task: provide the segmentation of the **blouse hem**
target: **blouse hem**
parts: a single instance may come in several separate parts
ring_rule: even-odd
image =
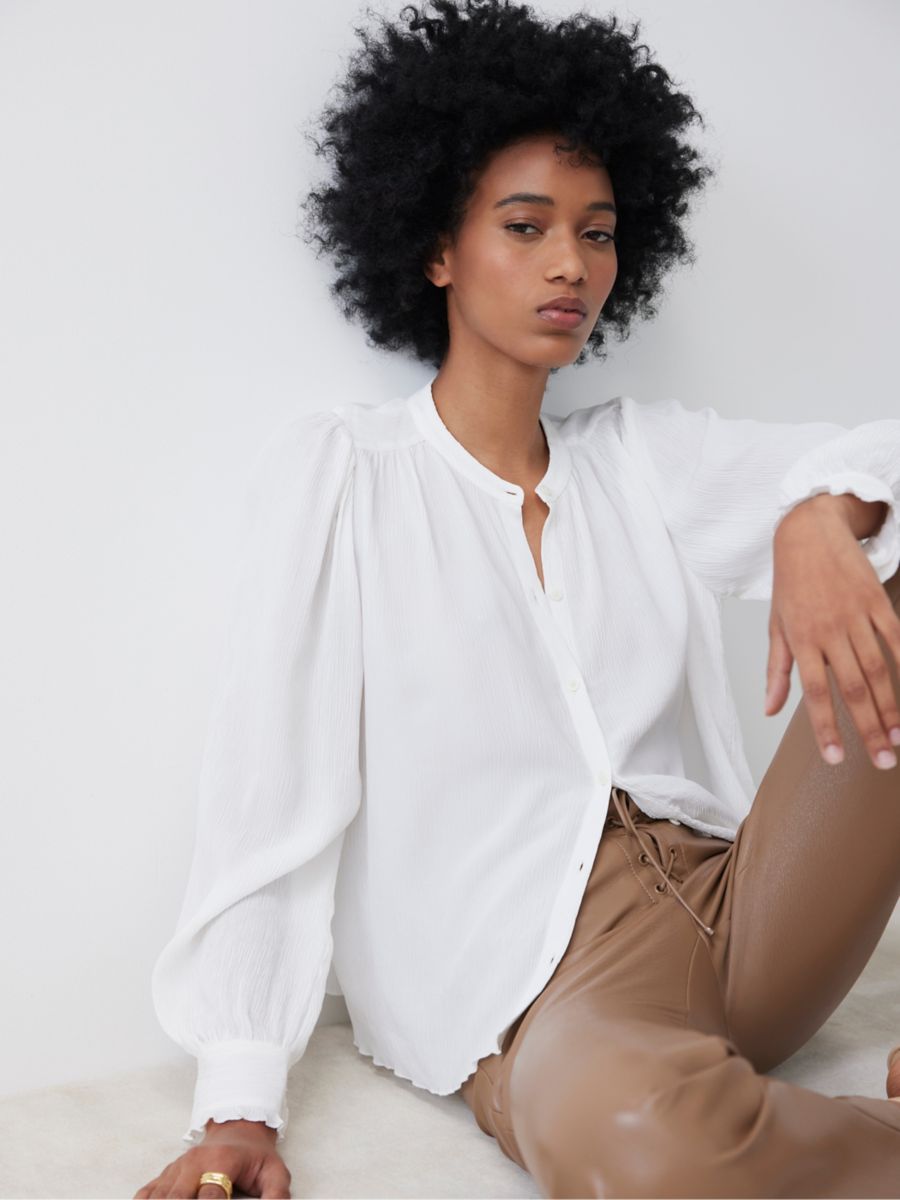
[[[458,1093],[462,1085],[477,1067],[480,1059],[491,1054],[500,1052],[500,1044],[498,1039],[494,1037],[492,1047],[489,1047],[472,1061],[470,1068],[456,1084],[444,1089],[431,1087],[389,1063],[381,1060],[376,1052],[368,1050],[361,1046],[354,1036],[353,1044],[361,1054],[372,1059],[375,1066],[389,1070],[396,1076],[411,1083],[415,1086],[438,1096],[446,1096]]]

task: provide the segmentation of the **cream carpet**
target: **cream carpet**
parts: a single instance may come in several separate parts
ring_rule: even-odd
[[[494,1140],[482,1132],[459,1094],[441,1098],[411,1085],[357,1052],[348,1024],[318,1026],[303,1057],[291,1071],[289,1086],[290,1119],[282,1153],[292,1174],[292,1197],[537,1197],[542,1195],[529,1176],[504,1156]],[[180,1064],[128,1072],[113,1077],[22,1094],[0,1101],[0,1195],[4,1198],[128,1198],[187,1147],[179,1139],[188,1122],[195,1067],[191,1057]],[[804,1048],[771,1073],[829,1095],[850,1094],[884,1097],[886,1050],[900,1038],[900,921],[893,918],[878,948],[846,1000]]]

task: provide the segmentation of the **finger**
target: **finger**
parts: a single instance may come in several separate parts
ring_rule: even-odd
[[[198,1195],[197,1186],[199,1174],[194,1175],[193,1170],[188,1176],[183,1173],[170,1184],[169,1189],[158,1194],[166,1200],[191,1200]],[[225,1195],[224,1190],[218,1189],[219,1200]],[[200,1195],[205,1195],[205,1190],[201,1189]]]
[[[803,695],[803,700],[820,753],[826,762],[832,764],[839,762],[843,757],[843,750],[834,715],[831,694],[822,653],[811,645],[795,646],[795,654]]]
[[[173,1194],[172,1189],[175,1178],[175,1172],[174,1163],[168,1163],[159,1176],[152,1181],[146,1194],[152,1200],[163,1200]]]
[[[849,631],[851,643],[872,698],[874,712],[877,719],[877,736],[873,726],[873,739],[869,747],[870,754],[876,766],[890,768],[896,765],[896,755],[891,745],[887,730],[900,724],[900,714],[887,661],[877,641],[870,620],[866,618],[853,624]]]
[[[887,645],[889,653],[892,656],[898,672],[900,672],[900,619],[885,594],[885,604],[875,606],[871,614],[872,623]],[[896,746],[900,745],[900,721],[887,721],[887,726],[889,739]],[[895,698],[900,694],[900,683],[893,685]]]
[[[198,1193],[197,1184],[199,1176],[192,1175],[186,1178],[183,1175],[166,1195],[166,1200],[192,1200],[196,1196],[204,1197],[215,1195],[219,1200],[223,1200],[226,1194],[224,1189],[215,1187],[213,1191],[208,1190],[213,1186],[204,1184]]]
[[[155,1200],[168,1194],[168,1186],[164,1183],[161,1175],[140,1189],[136,1196],[135,1200]]]
[[[876,757],[884,748],[893,756],[867,682],[852,644],[847,636],[839,636],[825,647],[825,653],[844,703],[873,764],[877,767],[881,766]],[[809,693],[806,697],[815,734],[824,758],[824,749],[829,741],[840,742],[821,650],[817,650],[812,657],[818,659],[818,666],[807,661],[805,668],[810,677]]]
[[[290,1200],[291,1192],[287,1182],[277,1183],[273,1183],[267,1187],[264,1186],[261,1194],[262,1200]]]
[[[789,695],[791,670],[793,663],[793,655],[778,622],[773,622],[770,626],[770,646],[767,667],[767,686],[764,710],[766,715],[772,715],[778,712]]]
[[[290,1194],[291,1173],[280,1157],[274,1156],[264,1164],[259,1177],[261,1200],[289,1200]]]

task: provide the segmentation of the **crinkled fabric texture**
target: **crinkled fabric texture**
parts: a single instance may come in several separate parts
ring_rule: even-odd
[[[231,609],[201,768],[193,857],[177,928],[154,965],[153,999],[161,1026],[200,1063],[189,1138],[210,1118],[264,1120],[284,1136],[286,1072],[303,1055],[327,991],[344,995],[360,1051],[438,1096],[454,1092],[548,980],[569,940],[615,783],[649,815],[684,822],[708,836],[731,838],[752,803],[753,786],[725,667],[720,615],[722,597],[770,598],[772,533],[789,508],[819,490],[844,491],[889,503],[888,518],[863,548],[882,583],[900,564],[900,420],[881,420],[850,429],[824,422],[794,424],[733,420],[670,399],[642,404],[621,396],[560,417],[541,415],[551,460],[537,491],[551,508],[543,533],[543,588],[522,525],[523,489],[488,470],[450,434],[436,409],[429,380],[414,393],[373,406],[351,403],[294,418],[270,435],[253,465],[245,548]]]

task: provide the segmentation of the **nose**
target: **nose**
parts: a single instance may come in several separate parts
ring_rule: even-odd
[[[556,246],[550,273],[551,278],[564,278],[572,282],[583,282],[587,275],[587,262],[575,238],[565,238],[562,243]]]

